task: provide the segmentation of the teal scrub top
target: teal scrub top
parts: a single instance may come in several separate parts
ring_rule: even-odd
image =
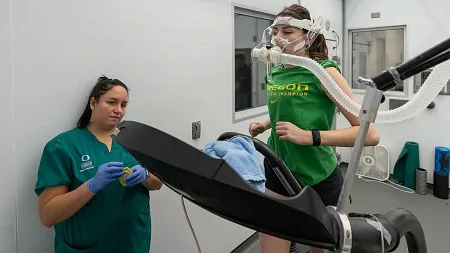
[[[150,249],[151,237],[151,221],[149,197],[149,192],[143,185],[139,184],[132,187],[123,187],[118,180],[111,183],[105,188],[100,191],[81,209],[74,215],[68,219],[55,225],[55,239],[54,243],[55,253],[148,253]],[[74,190],[94,176],[99,166],[105,163],[113,161],[123,162],[125,166],[130,168],[139,163],[119,143],[113,142],[111,151],[102,143],[87,129],[74,128],[55,137],[46,144],[41,157],[35,189],[35,193],[39,196],[46,187],[62,185],[69,185],[69,191]]]

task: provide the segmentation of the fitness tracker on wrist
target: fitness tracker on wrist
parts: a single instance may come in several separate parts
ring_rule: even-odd
[[[320,131],[317,129],[313,129],[312,132],[313,142],[313,146],[320,146],[321,142],[321,140]]]

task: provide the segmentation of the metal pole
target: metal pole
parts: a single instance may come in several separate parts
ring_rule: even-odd
[[[358,133],[350,159],[348,170],[347,170],[340,196],[337,206],[336,211],[340,213],[344,213],[345,208],[349,201],[349,197],[352,186],[363,149],[365,145],[367,134],[371,123],[374,123],[376,117],[383,93],[382,91],[377,89],[374,84],[372,80],[362,79],[364,78],[359,78],[359,82],[367,85],[365,94],[361,108],[359,116],[360,120],[360,125]]]

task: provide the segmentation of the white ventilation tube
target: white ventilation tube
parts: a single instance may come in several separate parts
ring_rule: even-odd
[[[414,97],[401,107],[391,110],[379,110],[375,122],[378,123],[397,123],[415,117],[432,102],[450,78],[450,59],[436,66]],[[276,47],[269,50],[265,48],[259,49],[253,49],[252,56],[264,62],[270,62],[274,64],[288,64],[303,67],[310,70],[313,74],[317,76],[326,89],[339,104],[352,114],[358,117],[361,105],[349,97],[336,83],[324,68],[315,61],[306,57],[297,56],[281,53]]]

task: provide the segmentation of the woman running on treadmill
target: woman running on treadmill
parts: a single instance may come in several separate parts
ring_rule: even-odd
[[[358,133],[360,122],[359,118],[348,112],[333,99],[315,75],[307,69],[296,66],[282,65],[273,68],[271,80],[265,77],[267,88],[269,119],[264,122],[251,123],[248,130],[253,137],[271,128],[271,133],[267,143],[285,162],[300,184],[311,186],[320,196],[325,205],[337,205],[344,178],[337,166],[337,161],[332,146],[349,147],[353,146]],[[334,62],[328,59],[328,51],[325,38],[315,27],[308,10],[301,5],[293,4],[280,12],[270,29],[273,44],[280,47],[285,53],[312,58],[322,66],[349,97],[357,101],[350,87],[340,72],[339,66]],[[291,242],[265,234],[260,233],[261,253],[286,253],[290,251]],[[331,130],[337,106],[351,126],[343,129]],[[371,125],[368,132],[365,145],[374,146],[378,144],[380,137],[375,127]],[[284,192],[277,185],[267,181],[266,192]],[[322,253],[322,249],[312,249],[310,253]]]

